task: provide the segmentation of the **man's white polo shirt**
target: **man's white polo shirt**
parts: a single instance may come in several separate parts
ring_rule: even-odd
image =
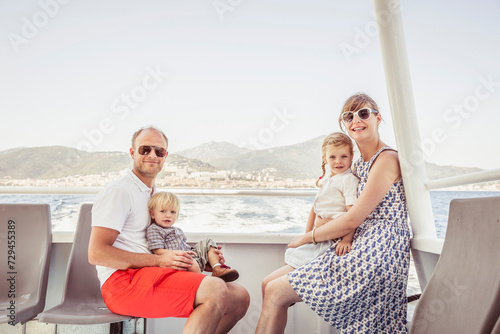
[[[104,227],[116,230],[120,232],[113,246],[128,251],[138,253],[150,253],[147,246],[146,234],[146,230],[150,222],[150,217],[147,205],[153,190],[145,185],[130,169],[122,178],[115,180],[106,185],[96,198],[92,210],[92,226]],[[117,270],[101,266],[96,266],[101,286]]]

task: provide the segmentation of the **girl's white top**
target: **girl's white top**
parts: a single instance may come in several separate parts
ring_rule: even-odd
[[[314,212],[322,218],[335,218],[345,213],[346,211],[346,206],[352,205],[355,201],[357,197],[357,189],[359,180],[352,172],[350,168],[344,172],[333,176],[327,172],[320,182],[321,186],[316,197],[314,204]]]

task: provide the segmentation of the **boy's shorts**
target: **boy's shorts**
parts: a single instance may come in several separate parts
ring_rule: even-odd
[[[204,272],[206,264],[209,264],[208,253],[211,247],[218,249],[218,246],[214,240],[210,238],[207,238],[200,241],[192,247],[191,246],[191,250],[195,252],[197,255],[192,257],[197,261],[197,262],[202,272],[203,270]]]
[[[110,276],[103,285],[101,290],[104,301],[109,310],[114,313],[131,316],[147,318],[182,317],[188,317],[192,312],[197,291],[202,281],[206,276],[202,274],[184,271],[178,271],[170,268],[150,267],[145,267],[138,269],[118,270]]]

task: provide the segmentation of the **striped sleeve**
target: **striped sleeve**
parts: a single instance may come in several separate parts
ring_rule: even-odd
[[[165,247],[164,238],[164,234],[165,234],[164,230],[160,228],[156,225],[155,224],[151,224],[147,229],[146,236],[149,250],[162,249],[167,248]]]

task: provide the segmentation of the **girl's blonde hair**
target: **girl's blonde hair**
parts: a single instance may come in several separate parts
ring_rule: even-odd
[[[170,206],[173,206],[176,212],[179,213],[180,207],[180,200],[175,194],[168,192],[156,192],[151,198],[148,203],[148,209],[151,213],[154,209],[158,207],[162,209],[166,208]],[[152,223],[155,221],[152,219]]]
[[[354,154],[354,146],[352,141],[350,137],[343,133],[339,132],[334,132],[329,135],[323,140],[322,147],[322,169],[323,173],[321,177],[320,176],[316,182],[316,186],[321,187],[320,181],[326,172],[325,162],[323,158],[326,154],[326,150],[328,146],[340,147],[347,146],[352,157]]]
[[[338,121],[341,129],[343,129],[342,115],[344,112],[351,111],[355,112],[364,107],[366,107],[377,110],[380,115],[380,109],[376,103],[371,97],[364,93],[359,92],[353,95],[347,99],[340,113]]]

